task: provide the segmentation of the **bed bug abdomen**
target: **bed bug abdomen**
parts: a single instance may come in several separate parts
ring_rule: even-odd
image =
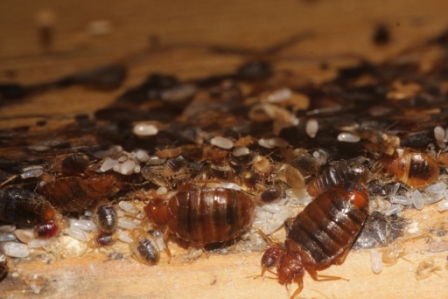
[[[331,165],[327,168],[313,180],[309,183],[307,189],[308,193],[312,196],[317,196],[326,190],[334,186],[342,183],[351,181],[365,183],[367,180],[368,172],[366,168],[358,162],[354,161],[341,161]]]
[[[111,233],[116,230],[118,222],[118,219],[116,210],[113,205],[109,204],[103,204],[99,205],[96,211],[95,217],[95,221],[100,231],[107,233]]]
[[[182,239],[201,245],[226,241],[237,236],[251,225],[255,206],[251,198],[243,192],[237,190],[218,187],[212,188],[202,188],[180,191],[169,201],[169,209],[172,216],[168,224],[170,231],[175,233]]]
[[[342,263],[346,253],[352,245],[356,237],[360,232],[363,225],[367,217],[369,200],[365,188],[361,185],[357,183],[347,183],[331,188],[323,193],[310,203],[294,220],[287,233],[287,249],[293,249],[292,242],[300,248],[301,255],[304,260],[304,264],[312,264],[315,270],[320,270],[329,266],[334,263]]]

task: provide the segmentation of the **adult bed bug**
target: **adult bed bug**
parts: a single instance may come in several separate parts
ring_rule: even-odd
[[[299,294],[303,287],[303,277],[305,269],[315,281],[320,278],[339,279],[335,277],[318,275],[317,271],[323,270],[334,264],[342,264],[357,236],[360,232],[367,217],[369,201],[366,189],[359,183],[348,182],[329,189],[316,198],[290,222],[286,222],[287,236],[284,246],[276,244],[265,251],[261,261],[263,269],[262,276],[267,269],[273,268],[277,269],[278,280],[280,284],[289,284],[296,281],[298,287],[291,297],[292,298]]]

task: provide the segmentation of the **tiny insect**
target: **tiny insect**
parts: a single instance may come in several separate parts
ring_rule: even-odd
[[[133,240],[133,242],[129,244],[133,257],[140,262],[147,265],[154,265],[158,263],[160,259],[160,254],[157,247],[155,237],[149,234],[139,230],[135,230],[131,233]]]
[[[61,156],[57,156],[52,166],[52,169],[57,172],[65,174],[71,174],[82,173],[88,167],[90,162],[90,158],[86,155],[82,153],[76,153],[68,155]]]
[[[287,239],[284,246],[276,244],[267,249],[261,260],[262,276],[266,270],[276,267],[279,284],[289,284],[295,281],[299,286],[290,298],[294,298],[303,289],[303,277],[305,269],[315,281],[320,278],[331,279],[341,279],[337,277],[321,275],[316,273],[334,264],[342,264],[355,240],[362,228],[367,217],[369,202],[367,191],[361,184],[354,182],[347,182],[329,189],[316,198],[301,212],[292,220],[285,223],[287,231]]]
[[[101,204],[97,207],[96,212],[94,216],[95,223],[96,223],[100,231],[106,233],[111,233],[116,230],[118,221],[117,214],[116,210],[114,206],[106,203],[107,204]]]
[[[0,281],[7,275],[8,271],[8,266],[6,256],[2,253],[0,251]]]
[[[100,233],[95,233],[92,238],[88,241],[87,245],[91,248],[97,248],[109,246],[114,244],[117,240],[117,236],[115,233],[111,233],[99,232]]]
[[[209,243],[214,243],[223,242],[237,237],[251,225],[254,214],[255,205],[252,199],[244,192],[232,189],[228,189],[221,187],[208,187],[206,182],[197,181],[197,182],[182,185],[179,189],[178,193],[167,202],[159,198],[155,198],[145,207],[145,211],[148,217],[157,225],[167,225],[168,232],[176,234],[179,238],[193,243],[202,246]]]
[[[46,239],[50,238],[54,236],[66,226],[65,221],[64,223],[61,219],[56,221],[52,220],[47,222],[37,224],[34,228],[34,234],[35,238],[40,239]]]
[[[307,190],[309,194],[313,197],[317,196],[326,190],[334,186],[345,182],[354,181],[364,183],[367,181],[368,172],[366,168],[359,163],[354,161],[340,161],[333,164],[320,173],[317,177],[308,184]]]
[[[99,200],[111,195],[119,190],[117,176],[113,173],[96,174],[90,173],[85,177],[72,176],[55,179],[49,178],[44,178],[44,184],[40,184],[39,192],[46,197],[49,202],[57,209],[61,212],[79,212],[90,209],[97,205]]]
[[[38,194],[25,189],[15,188],[6,189],[0,190],[0,220],[9,223],[24,226],[32,226],[52,220],[57,214],[50,202]]]
[[[401,150],[397,150],[394,155],[390,156],[386,155],[382,158],[382,164],[387,171],[397,177],[401,181],[412,187],[419,189],[424,189],[430,185],[438,178],[440,170],[435,160],[426,154],[408,148]]]

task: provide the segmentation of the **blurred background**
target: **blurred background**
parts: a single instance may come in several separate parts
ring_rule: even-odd
[[[446,17],[448,2],[441,0],[420,1],[416,0],[395,0],[386,2],[346,0],[281,0],[239,1],[235,0],[219,1],[147,1],[139,0],[119,1],[97,0],[61,1],[53,0],[37,1],[15,0],[1,0],[0,5],[0,81],[17,80],[24,83],[53,79],[64,74],[102,64],[133,55],[135,64],[130,74],[146,73],[153,70],[174,72],[194,77],[229,70],[249,57],[236,54],[210,55],[207,46],[218,45],[236,49],[249,49],[260,51],[302,32],[306,37],[275,54],[289,55],[298,58],[295,64],[303,64],[299,67],[306,72],[311,60],[334,54],[358,53],[366,55],[372,60],[380,60],[444,29],[448,24]],[[390,32],[390,43],[383,46],[372,44],[372,36],[378,24],[383,24]],[[148,49],[160,46],[171,46],[170,50],[162,51],[169,59],[160,58],[161,52],[150,55]],[[138,59],[137,54],[148,54]]]

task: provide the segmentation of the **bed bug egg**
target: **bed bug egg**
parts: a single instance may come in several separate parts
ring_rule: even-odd
[[[159,130],[158,129],[156,125],[147,123],[136,123],[133,128],[133,132],[136,136],[140,137],[144,137],[153,136],[157,135]]]
[[[315,119],[309,119],[306,124],[305,130],[307,134],[310,138],[315,138],[315,137],[317,134],[319,128],[319,124],[317,120]]]
[[[0,244],[0,251],[2,252],[6,255],[11,257],[22,258],[29,256],[29,251],[27,245],[25,244],[14,242],[5,242]]]
[[[233,141],[227,138],[219,136],[215,137],[210,140],[210,144],[225,149],[232,149],[234,145]]]
[[[379,253],[376,249],[372,249],[370,252],[371,263],[371,267],[372,271],[376,274],[379,274],[382,270],[382,261],[381,257]]]

